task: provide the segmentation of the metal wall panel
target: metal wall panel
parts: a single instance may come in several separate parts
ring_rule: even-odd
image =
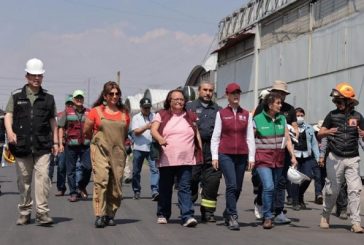
[[[235,62],[231,62],[219,67],[218,66],[217,75],[217,85],[216,90],[217,98],[224,96],[225,92],[225,88],[228,83],[235,80]]]
[[[354,12],[355,8],[353,4],[355,2],[359,2],[360,0],[358,1],[346,0],[321,0],[316,2],[313,6],[314,6],[314,20],[315,18],[314,28],[318,28],[344,18],[344,17],[348,16]]]
[[[273,81],[281,77],[280,70],[281,57],[280,54],[280,45],[275,45],[270,48],[261,51],[259,57],[259,88],[265,88],[270,87]]]
[[[218,67],[217,76],[217,90],[216,90],[218,98],[222,97],[225,93],[225,88],[227,84],[231,82],[235,82],[239,83],[243,91],[248,91],[254,89],[254,67],[253,69],[254,61],[254,55],[249,55],[241,59],[236,60],[229,62],[222,66]]]
[[[280,79],[287,81],[294,81],[306,78],[308,75],[308,40],[307,36],[303,36],[293,41],[281,43],[280,46]],[[272,77],[271,80],[277,79]],[[261,58],[264,59],[264,57]]]
[[[239,83],[241,87],[242,91],[249,91],[254,89],[254,56],[250,55],[242,59],[236,61],[235,64],[236,68],[235,81],[239,82]]]
[[[314,123],[321,119],[323,119],[329,111],[334,109],[335,107],[331,101],[330,92],[335,87],[338,82],[345,81],[350,82],[356,91],[360,103],[364,95],[364,66],[325,75],[308,80],[304,80],[296,83],[289,83],[289,90],[292,94],[287,97],[287,101],[291,103],[294,107],[300,106],[307,110],[307,122]],[[358,111],[364,114],[364,103],[362,102],[357,107]]]
[[[348,51],[347,49],[349,59],[348,60],[348,65],[351,66],[357,66],[363,64],[364,64],[364,30],[363,32],[364,26],[364,19],[363,12],[361,12],[361,13],[354,16],[354,18],[347,19],[347,23],[342,23],[339,25],[345,25],[348,31],[347,39],[348,43]],[[362,0],[363,5],[364,7],[364,0]]]
[[[325,28],[321,29],[314,32],[312,39],[312,76],[316,76],[318,75],[336,71],[347,67],[346,60],[346,45],[347,45],[345,36],[346,34],[346,28],[337,28],[337,26],[331,26],[333,27]]]

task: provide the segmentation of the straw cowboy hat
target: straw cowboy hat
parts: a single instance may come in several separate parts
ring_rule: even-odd
[[[287,95],[291,93],[288,90],[288,86],[286,82],[279,80],[275,80],[273,84],[271,89],[269,90],[272,91],[282,91],[286,93]]]

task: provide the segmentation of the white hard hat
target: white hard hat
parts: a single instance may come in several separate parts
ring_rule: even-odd
[[[37,75],[39,75],[44,74],[45,70],[43,68],[43,62],[40,60],[36,58],[31,58],[33,59],[28,60],[26,64],[26,68],[25,71],[30,74]]]
[[[288,171],[287,176],[288,180],[295,184],[300,184],[306,180],[310,181],[310,178],[304,174],[300,172],[295,168],[291,166]]]
[[[259,95],[258,99],[265,99],[265,97],[271,92],[267,89],[263,90],[262,90]]]

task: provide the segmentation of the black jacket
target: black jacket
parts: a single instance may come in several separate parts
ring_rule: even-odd
[[[5,142],[5,128],[4,119],[5,113],[4,111],[0,109],[0,144],[4,144]]]
[[[200,99],[198,99],[193,101],[186,104],[186,111],[192,111],[196,113],[198,118],[197,123],[202,142],[203,154],[205,163],[211,163],[212,159],[210,145],[215,123],[216,115],[220,108],[217,104],[212,102],[206,107],[202,106]]]
[[[332,136],[328,136],[328,146],[330,151],[337,155],[341,157],[354,157],[359,156],[358,147],[358,142],[359,136],[357,127],[359,126],[362,129],[364,129],[364,121],[362,115],[358,112],[354,110],[345,114],[337,110],[333,110],[326,117],[322,126],[326,128],[338,128],[338,131]]]
[[[13,121],[12,129],[17,136],[17,144],[9,144],[9,148],[13,155],[17,157],[23,157],[31,154],[40,155],[50,153],[53,145],[51,124],[50,123],[50,119],[54,117],[55,113],[54,109],[55,107],[55,103],[53,95],[48,94],[47,91],[40,88],[38,96],[33,105],[32,105],[26,94],[26,85],[21,90],[17,90],[12,94],[14,102]]]

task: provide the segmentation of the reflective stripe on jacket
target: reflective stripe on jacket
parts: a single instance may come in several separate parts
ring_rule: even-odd
[[[256,149],[255,166],[257,167],[261,166],[273,168],[280,167],[284,167],[285,147],[285,136],[286,120],[284,116],[277,114],[274,120],[264,111],[254,117],[254,120],[256,128],[256,135],[255,139],[256,145]]]

